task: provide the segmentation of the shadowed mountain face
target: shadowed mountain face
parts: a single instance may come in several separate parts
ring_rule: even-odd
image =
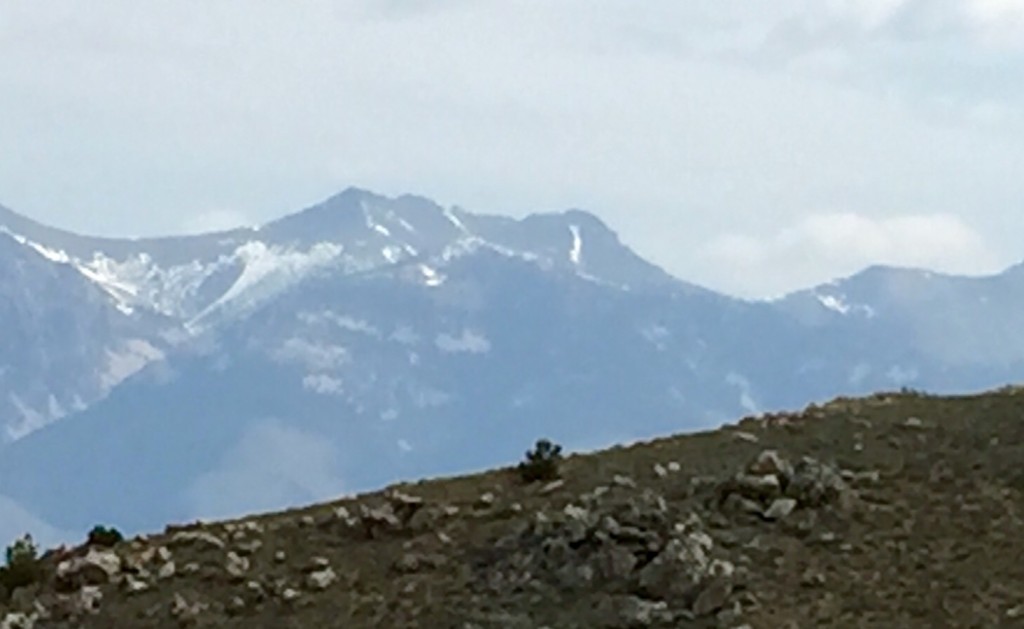
[[[1016,268],[994,278],[967,279],[882,267],[770,303],[741,301],[678,281],[634,254],[597,218],[579,210],[512,220],[444,208],[420,197],[387,198],[351,188],[323,203],[262,227],[193,237],[130,241],[85,238],[39,226],[9,212],[1,211],[0,329],[19,331],[3,337],[5,376],[0,377],[0,423],[15,440],[0,449],[0,493],[59,527],[79,529],[104,520],[134,531],[171,521],[268,509],[374,486],[396,479],[458,472],[516,460],[525,446],[543,434],[576,449],[714,425],[743,413],[802,406],[816,399],[902,387],[958,392],[1024,379],[1024,338],[1014,320],[1024,302],[1024,278]],[[67,417],[40,430],[13,430],[46,407],[51,393]],[[111,356],[134,356],[111,377]]]

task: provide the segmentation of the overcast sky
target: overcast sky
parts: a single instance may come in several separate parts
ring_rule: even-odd
[[[636,250],[685,279],[745,296],[767,296],[858,270],[869,263],[891,263],[967,273],[989,273],[1024,258],[1024,3],[1019,0],[535,0],[300,0],[4,0],[0,5],[0,203],[42,221],[93,234],[146,235],[262,222],[304,207],[352,184],[392,195],[411,191],[472,210],[513,214],[581,207],[601,215]]]

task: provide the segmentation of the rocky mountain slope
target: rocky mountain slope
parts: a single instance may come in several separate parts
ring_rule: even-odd
[[[479,470],[516,458],[522,443],[544,433],[574,450],[712,426],[744,413],[792,408],[833,396],[904,387],[958,393],[1024,380],[1024,337],[1016,320],[1024,301],[1024,277],[1018,267],[991,278],[956,278],[912,270],[879,268],[773,302],[744,302],[676,280],[634,254],[600,219],[579,210],[517,219],[477,215],[412,196],[388,198],[352,188],[308,209],[260,227],[182,238],[119,240],[88,238],[45,227],[0,209],[10,255],[32,262],[33,276],[11,272],[18,265],[0,265],[0,286],[8,286],[14,308],[0,315],[0,329],[24,331],[0,338],[21,348],[0,353],[0,388],[0,422],[10,442],[0,446],[0,506],[10,502],[64,530],[79,530],[103,518],[131,532],[169,521],[275,509],[410,478]],[[37,291],[49,276],[61,278],[59,288]]]
[[[137,537],[112,547],[61,548],[44,556],[39,582],[15,591],[1,608],[2,627],[534,627],[1012,627],[1024,622],[1024,563],[1020,562],[1024,484],[1019,465],[1024,453],[1024,396],[1018,388],[954,399],[908,393],[839,400],[800,412],[752,417],[711,432],[655,440],[564,460],[557,480],[525,483],[514,467],[463,477],[392,486],[383,491],[290,511],[221,522],[168,527],[164,533]]]

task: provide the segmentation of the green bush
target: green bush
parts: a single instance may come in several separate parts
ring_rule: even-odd
[[[38,555],[38,549],[31,536],[27,534],[6,548],[6,563],[0,570],[0,590],[5,591],[7,595],[12,594],[16,589],[36,583],[42,579],[42,569]]]
[[[87,543],[90,546],[96,546],[110,548],[125,540],[123,536],[116,528],[97,525],[89,533]]]
[[[526,460],[519,464],[518,469],[522,482],[531,483],[538,481],[551,481],[560,478],[559,466],[562,459],[562,448],[546,439],[541,439],[536,444],[535,448],[526,452]]]

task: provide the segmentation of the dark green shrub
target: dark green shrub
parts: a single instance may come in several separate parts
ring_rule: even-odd
[[[43,575],[38,555],[38,550],[31,536],[27,534],[6,548],[6,563],[0,570],[0,590],[4,591],[9,595],[19,588],[28,586],[41,580]]]
[[[559,478],[560,474],[559,468],[562,457],[562,448],[546,439],[541,439],[536,444],[535,448],[526,452],[526,459],[518,465],[518,471],[523,482],[528,483],[539,481],[551,481]]]
[[[87,544],[91,546],[96,546],[110,548],[125,540],[123,536],[116,528],[110,527],[110,528],[98,525],[89,532]]]

